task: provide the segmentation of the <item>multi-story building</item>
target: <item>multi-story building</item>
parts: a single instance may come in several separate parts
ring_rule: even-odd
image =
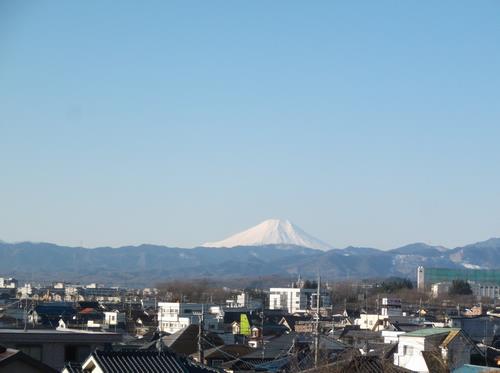
[[[195,303],[163,302],[158,302],[158,321],[160,330],[169,333],[174,333],[192,324],[199,324],[203,313],[204,325],[205,329],[215,331],[219,329],[223,321],[223,315],[220,308],[203,304]]]
[[[17,288],[18,284],[18,282],[16,279],[12,278],[6,278],[0,277],[0,288],[4,288],[13,289]]]
[[[249,301],[249,297],[247,293],[243,292],[236,296],[236,299],[230,299],[226,300],[226,307],[233,308],[243,308],[248,306]]]
[[[381,316],[386,317],[403,316],[401,299],[397,298],[382,298],[381,313],[380,311]]]
[[[297,288],[293,287],[291,288],[270,288],[269,304],[269,308],[273,310],[281,309],[291,314],[296,313],[305,313],[307,312],[316,306],[316,298],[317,290],[313,289]],[[327,307],[331,306],[330,296],[325,293],[320,293],[320,307]]]
[[[423,290],[429,287],[434,296],[447,293],[451,285],[454,280],[460,280],[469,282],[474,295],[481,297],[486,297],[494,299],[500,298],[500,269],[473,269],[463,268],[459,269],[455,268],[425,268],[421,266],[417,268],[417,281],[419,290]]]
[[[500,286],[496,284],[483,284],[471,283],[471,289],[474,295],[478,297],[484,297],[493,299],[497,299],[500,298]]]
[[[449,293],[450,285],[452,285],[448,282],[439,282],[431,285],[431,292],[433,297],[436,298],[445,295]]]

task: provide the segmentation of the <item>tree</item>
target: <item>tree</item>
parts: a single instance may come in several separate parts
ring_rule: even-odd
[[[384,292],[389,293],[393,293],[403,289],[410,289],[414,288],[412,283],[409,279],[394,277],[395,278],[390,278],[386,280],[381,283],[381,288]]]
[[[193,302],[224,303],[226,299],[230,298],[234,295],[229,289],[219,286],[207,279],[195,279],[191,280],[176,280],[168,281],[158,284],[157,286],[159,293],[160,299],[176,302]]]
[[[469,283],[467,281],[463,280],[453,280],[451,286],[449,290],[449,295],[470,295],[472,294],[472,290]]]
[[[314,281],[306,280],[304,283],[303,288],[306,289],[317,289],[318,284],[316,283],[318,282]]]

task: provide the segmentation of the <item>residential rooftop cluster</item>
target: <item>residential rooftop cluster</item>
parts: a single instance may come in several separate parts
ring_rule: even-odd
[[[300,278],[288,284],[262,289],[223,289],[228,297],[222,301],[206,297],[206,302],[187,295],[155,288],[130,289],[92,284],[79,284],[59,282],[44,286],[28,283],[21,285],[14,278],[0,278],[0,371],[41,372],[311,372],[500,372],[500,309],[495,306],[500,296],[495,292],[472,292],[473,288],[495,287],[494,275],[481,283],[470,281],[469,272],[447,273],[445,282],[437,270],[418,267],[414,289],[411,281],[394,282],[405,287],[402,291],[396,291],[389,281],[367,281],[349,284],[343,300],[336,282],[306,281]],[[455,295],[457,284],[462,284],[463,294]],[[443,283],[449,284],[445,289],[436,285]],[[426,282],[425,273],[431,274]]]

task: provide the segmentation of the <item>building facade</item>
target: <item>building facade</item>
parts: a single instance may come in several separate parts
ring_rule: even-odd
[[[283,310],[290,314],[299,313],[305,313],[316,307],[316,299],[317,289],[293,288],[270,288],[269,304],[269,308],[273,310]],[[325,293],[320,293],[320,307],[327,307],[331,306],[330,296]]]
[[[162,302],[158,302],[158,320],[160,331],[163,331],[172,334],[192,324],[198,325],[203,314],[204,325],[205,329],[214,331],[219,329],[223,322],[223,314],[220,307],[196,303]]]

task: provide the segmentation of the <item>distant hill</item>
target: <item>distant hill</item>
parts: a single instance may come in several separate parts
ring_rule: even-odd
[[[126,246],[118,248],[102,247],[91,249],[61,246],[48,243],[12,243],[0,242],[0,276],[12,276],[21,280],[48,281],[102,282],[111,285],[150,286],[160,281],[176,278],[210,278],[215,279],[277,275],[293,277],[298,275],[314,277],[319,270],[325,279],[357,279],[375,277],[401,276],[414,279],[417,266],[461,268],[500,268],[500,239],[494,238],[486,241],[452,249],[417,243],[386,251],[370,248],[351,247],[325,251],[294,245],[274,245],[240,246],[229,248],[200,247],[188,249],[152,245]]]

